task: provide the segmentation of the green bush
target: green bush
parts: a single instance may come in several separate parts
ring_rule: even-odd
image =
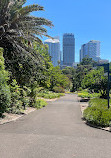
[[[107,99],[94,98],[89,101],[89,106],[93,106],[94,107],[95,106],[99,108],[107,108]]]
[[[22,88],[20,88],[20,93],[21,97],[22,105],[24,108],[30,105],[30,91],[31,93],[30,89],[25,86]]]
[[[39,94],[37,93],[41,93],[45,91],[43,87],[37,87],[39,86],[34,84],[32,87],[31,97],[35,97]],[[35,85],[35,86],[34,87],[34,85]]]
[[[21,113],[22,109],[23,111],[23,105],[22,107],[23,104],[21,96],[20,86],[18,86],[18,85],[15,79],[14,79],[11,84],[10,86],[11,96],[11,105],[7,108],[7,112],[13,113],[17,113],[17,114]]]
[[[39,109],[46,106],[47,104],[47,102],[45,100],[36,98],[33,104],[31,105],[34,107],[38,109]]]
[[[7,82],[9,78],[8,77],[8,73],[5,69],[4,62],[3,54],[3,50],[4,49],[0,48],[0,118],[2,115],[6,110],[7,106],[10,106],[11,98],[10,89],[7,83]]]
[[[0,85],[0,118],[5,111],[6,111],[7,107],[11,106],[10,105],[11,99],[10,89],[8,85],[7,84],[4,84]]]
[[[84,110],[83,116],[85,120],[89,123],[91,123],[91,124],[103,127],[106,127],[110,125],[111,119],[111,108],[109,109],[108,110],[107,104],[107,100],[105,99],[93,98],[95,99],[91,99],[89,103],[89,107]],[[110,102],[111,104],[111,101]]]
[[[54,92],[57,93],[65,93],[65,91],[63,87],[59,87],[55,86],[53,89]]]

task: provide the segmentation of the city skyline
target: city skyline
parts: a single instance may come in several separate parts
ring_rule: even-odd
[[[53,63],[56,62],[56,66],[58,65],[58,61],[61,61],[61,64],[64,65],[70,66],[71,65],[78,63],[76,60],[75,62],[75,41],[74,34],[72,33],[64,33],[63,36],[62,42],[60,43],[60,39],[59,36],[52,37],[55,39],[51,40],[53,39],[46,39],[44,42],[44,44],[48,44],[49,48],[49,55],[53,57],[52,58]],[[88,57],[93,59],[95,61],[100,61],[104,63],[109,61],[106,59],[102,59],[100,55],[100,41],[94,40],[90,40],[90,41],[86,43],[81,45],[81,48],[79,54],[79,61],[80,63],[84,57]],[[63,53],[64,55],[63,51],[62,51],[59,49],[59,59],[57,56],[57,49],[56,52],[55,50],[56,54],[54,54],[54,46],[53,48],[53,52],[51,48],[52,43],[58,43],[59,40],[59,47],[60,49],[60,44],[61,46],[63,49],[64,51],[64,36],[66,36],[66,41],[65,40],[66,47],[68,43],[68,47],[70,44],[70,40],[72,40],[71,38],[68,38],[71,36],[73,36],[74,40],[73,38],[72,45],[73,43],[74,49],[74,56],[72,57],[68,51],[68,53],[65,58],[68,58],[69,61],[70,57],[71,57],[72,60],[74,58],[73,62],[72,63],[72,64],[67,65],[66,61],[64,60],[66,60],[68,59],[63,60],[65,59],[62,57],[64,57]],[[70,36],[68,37],[67,37],[68,35]],[[54,58],[55,55],[55,60]],[[67,41],[68,39],[69,41]]]
[[[85,0],[84,1],[80,0],[77,1],[73,0],[69,0],[67,4],[67,0],[61,1],[56,0],[54,5],[53,6],[53,1],[49,0],[48,1],[40,0],[36,1],[36,0],[29,1],[31,0],[27,0],[27,4],[32,4],[37,3],[40,5],[44,6],[45,11],[43,12],[37,12],[32,13],[32,15],[41,17],[45,17],[53,22],[54,26],[52,29],[48,28],[48,34],[53,37],[56,35],[60,36],[60,42],[62,42],[62,37],[65,32],[69,32],[69,33],[73,32],[75,36],[75,41],[76,45],[75,50],[75,62],[79,61],[79,51],[81,47],[82,44],[86,43],[91,40],[97,40],[101,41],[101,58],[103,59],[107,59],[111,62],[111,43],[111,33],[110,29],[111,27],[110,12],[111,1],[109,0],[106,1],[102,0],[95,0],[91,1]],[[43,37],[43,41],[47,38]],[[62,47],[61,45],[61,49],[62,51]]]
[[[63,36],[61,44],[60,41],[60,37],[58,36],[54,36],[53,39],[49,39],[51,38],[45,40],[44,43],[44,44],[48,44],[49,48],[49,54],[52,58],[53,65],[56,66],[58,65],[58,61],[60,61],[62,65],[72,66],[78,63],[76,60],[75,62],[75,41],[74,34],[72,33],[64,33]],[[95,61],[102,62],[100,63],[105,63],[109,62],[109,60],[101,58],[100,53],[100,43],[102,42],[95,40],[90,40],[90,41],[86,43],[81,45],[81,48],[79,54],[79,61],[80,63],[84,57],[88,57],[93,59]],[[63,58],[64,54],[63,56],[63,51],[60,50],[60,46],[60,44],[63,49],[64,47],[64,36],[66,36],[66,41],[65,42],[66,45],[70,45],[70,41],[73,39],[70,38],[69,38],[71,36],[73,36],[74,39],[73,40],[72,43],[74,47],[74,54],[73,58],[72,56],[69,55],[69,51],[65,58],[69,57],[68,58],[69,61],[70,57],[71,57],[72,60],[74,58],[73,62],[72,63],[72,64],[67,65],[64,60]],[[53,46],[52,48],[52,44],[56,44],[54,43],[59,43],[59,47],[58,47],[59,49],[53,50],[57,47]],[[67,40],[69,40],[68,43],[67,42]],[[68,37],[67,36],[70,36]]]

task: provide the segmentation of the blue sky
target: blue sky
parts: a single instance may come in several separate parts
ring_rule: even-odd
[[[75,60],[77,63],[79,60],[79,51],[81,47],[82,44],[86,43],[91,40],[99,40],[101,43],[101,58],[103,59],[107,59],[111,62],[111,0],[91,0],[93,1],[85,0],[54,0],[56,1],[48,0],[27,0],[27,5],[32,4],[38,4],[44,6],[45,11],[43,13],[42,11],[38,12],[34,12],[33,15],[41,17],[44,17],[52,21],[54,25],[55,26],[51,29],[48,28],[48,34],[52,36],[60,36],[61,44],[61,51],[62,49],[62,37],[64,33],[74,33],[75,37],[75,51],[76,55]],[[45,39],[47,38],[43,38],[43,42]]]

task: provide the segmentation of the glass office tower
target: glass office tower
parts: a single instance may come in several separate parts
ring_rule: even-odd
[[[81,62],[83,58],[87,57],[91,58],[95,61],[98,61],[100,58],[100,41],[92,40],[88,42],[89,43],[84,44],[81,46],[80,55],[80,62]]]
[[[66,66],[73,66],[73,65],[75,61],[75,41],[74,34],[70,33],[65,33],[63,36],[63,65]]]
[[[47,44],[49,48],[49,54],[51,57],[52,62],[54,66],[58,66],[60,61],[60,43],[59,39],[48,39],[46,40],[45,40],[44,44]]]

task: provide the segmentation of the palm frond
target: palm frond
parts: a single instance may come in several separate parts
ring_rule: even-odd
[[[34,11],[43,11],[44,10],[42,6],[36,5],[28,5],[30,6],[26,6],[18,10],[18,11],[15,15],[12,22],[19,21],[20,18],[27,15],[28,14]]]
[[[23,17],[21,18],[22,22],[22,25],[29,25],[27,24],[34,26],[41,25],[45,25],[50,27],[53,26],[52,22],[49,20],[44,18],[38,17],[28,16]]]
[[[40,60],[41,56],[34,51],[33,46],[31,46],[30,47],[30,43],[33,43],[33,41],[38,41],[36,42],[42,43],[38,36],[42,37],[43,36],[51,37],[47,34],[47,30],[44,26],[52,27],[53,25],[51,21],[47,19],[39,17],[30,16],[29,13],[33,12],[34,11],[43,11],[44,9],[43,7],[36,4],[23,7],[22,7],[26,2],[26,0],[0,0],[0,47],[2,47],[6,50],[9,50],[13,52],[12,54],[16,54],[14,53],[16,52],[21,55],[22,53],[25,54],[29,55],[33,60]],[[29,45],[26,45],[24,42],[23,44],[23,40],[28,42],[29,43]]]

